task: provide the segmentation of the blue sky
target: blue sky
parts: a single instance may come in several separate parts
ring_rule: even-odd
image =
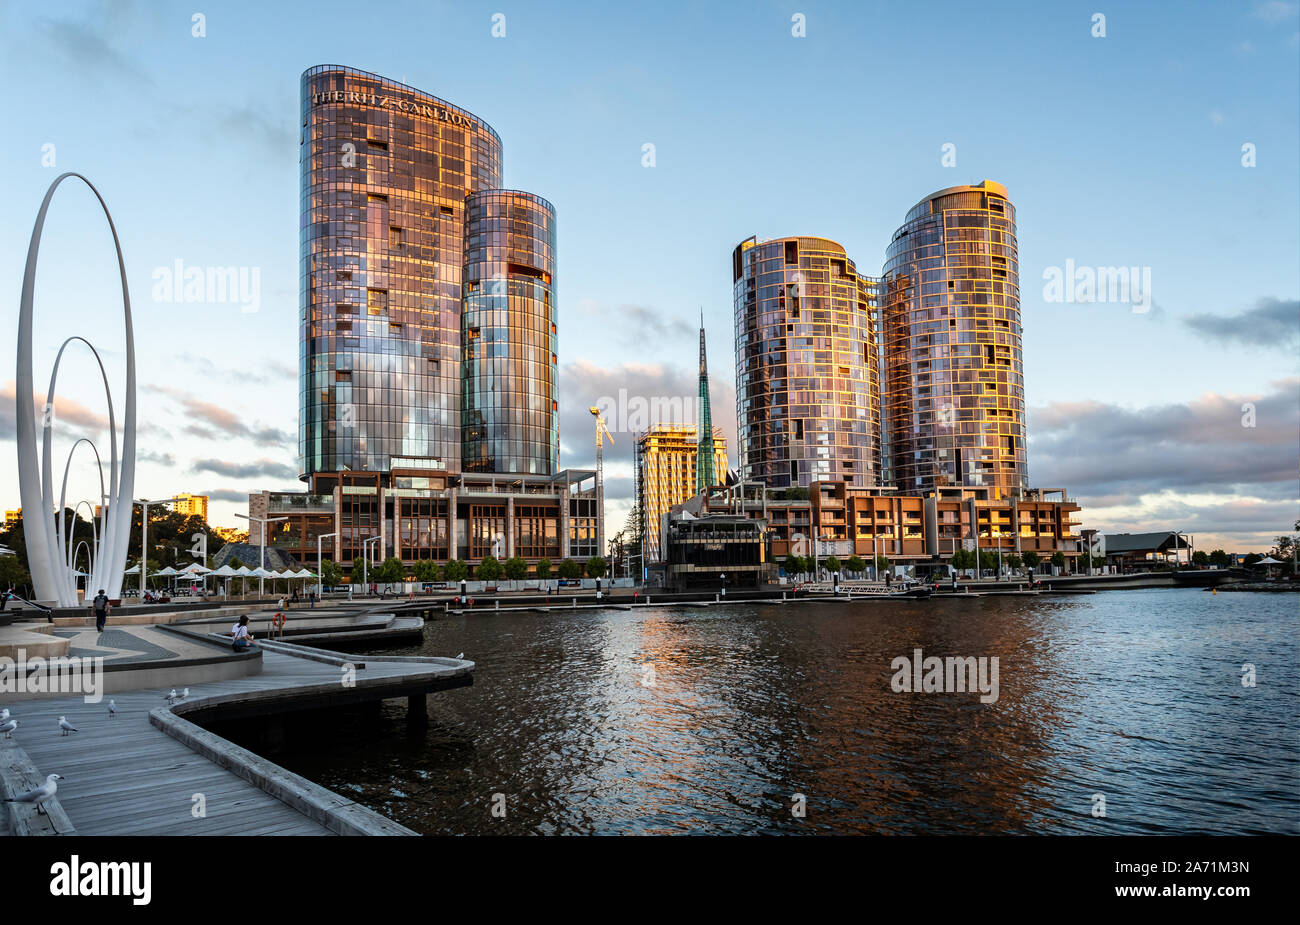
[[[742,3],[609,5],[605,3],[0,3],[0,74],[5,78],[8,139],[0,154],[0,290],[11,294],[0,337],[14,344],[17,300],[31,222],[47,184],[62,170],[85,171],[105,194],[122,238],[135,312],[142,425],[138,492],[160,498],[179,490],[213,493],[213,522],[232,525],[248,490],[295,487],[297,406],[298,80],[305,67],[328,62],[373,70],[448,99],[486,120],[503,136],[505,184],[542,194],[558,209],[563,463],[592,465],[589,404],[624,387],[633,395],[692,395],[699,308],[709,330],[715,421],[734,434],[730,251],[742,238],[805,233],[839,240],[864,273],[878,274],[888,239],[910,206],[935,189],[992,178],[1006,185],[1018,210],[1031,480],[1068,489],[1085,503],[1085,525],[1110,530],[1177,528],[1197,534],[1197,545],[1257,549],[1297,518],[1300,321],[1300,20],[1297,3]],[[110,238],[87,193],[68,188],[52,208],[38,280],[37,381],[42,390],[56,346],[72,331],[88,335],[120,369],[122,338]],[[1043,271],[1073,265],[1150,267],[1153,309],[1139,314],[1126,305],[1046,302]],[[154,299],[153,271],[179,260],[187,266],[242,266],[260,274],[257,311],[230,304],[171,304]],[[56,415],[71,438],[94,431],[105,407],[83,355],[61,373]],[[632,489],[628,433],[617,433],[608,464],[611,526],[620,524]],[[0,450],[0,503],[19,503],[13,450]],[[12,445],[12,373],[4,373],[0,438]],[[89,497],[91,472],[77,470],[72,483]],[[206,37],[191,35],[195,9],[205,15]],[[505,14],[505,37],[492,37],[493,14]],[[1241,426],[1244,403],[1254,404],[1255,427]],[[955,145],[956,166],[941,164],[943,145]],[[1255,145],[1255,167],[1243,167],[1243,144]],[[806,36],[791,35],[794,14],[804,15]],[[1093,36],[1097,8],[1105,14],[1105,37]],[[654,144],[655,166],[643,166],[644,144]]]

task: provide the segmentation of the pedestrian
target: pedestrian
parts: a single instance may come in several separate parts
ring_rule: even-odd
[[[93,600],[93,608],[96,621],[97,631],[101,633],[104,632],[107,616],[110,608],[109,601],[103,589],[100,589]]]
[[[0,596],[0,612],[2,612],[6,609],[8,601],[14,592],[13,586],[9,586],[2,596]]]
[[[249,650],[254,644],[254,639],[248,629],[248,615],[242,615],[239,619],[238,623],[233,626],[231,632],[233,639],[232,647],[234,651],[239,652]]]

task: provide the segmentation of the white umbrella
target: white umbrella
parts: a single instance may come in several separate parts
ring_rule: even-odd
[[[227,564],[215,570],[210,571],[209,574],[214,577],[234,577],[239,574]]]
[[[139,574],[140,570],[139,565],[138,565],[124,571],[123,575],[134,575]]]
[[[316,576],[304,567],[297,572],[292,574],[292,577],[306,579],[315,578]]]
[[[211,573],[213,571],[199,563],[195,562],[180,571],[181,574],[190,574],[199,575]]]
[[[1255,566],[1266,565],[1284,564],[1282,561],[1270,556],[1266,556],[1254,563]]]
[[[154,573],[155,577],[173,576],[181,573],[170,566],[168,566]]]

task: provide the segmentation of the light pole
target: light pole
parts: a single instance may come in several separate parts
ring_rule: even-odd
[[[322,560],[322,542],[323,538],[336,537],[338,533],[327,533],[318,535],[317,545],[318,549],[318,591],[317,595],[318,599],[323,598],[323,583]]]
[[[258,518],[236,513],[236,517],[261,524],[261,528],[259,532],[260,538],[259,570],[265,571],[266,560],[265,555],[267,525],[272,522],[288,521],[289,517],[267,518]],[[264,595],[264,576],[259,576],[259,599]]]
[[[147,552],[148,548],[147,537],[148,513],[150,505],[169,504],[181,499],[174,497],[169,499],[162,500],[136,499],[132,503],[142,505],[142,556],[140,566],[140,593],[142,603],[145,594],[147,573]]]
[[[381,535],[376,535],[362,541],[363,557],[363,594],[368,592],[368,568],[369,554],[365,547],[369,544],[377,541],[381,539]]]

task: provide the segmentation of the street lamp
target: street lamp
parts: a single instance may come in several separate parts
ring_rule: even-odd
[[[365,548],[368,544],[376,542],[382,538],[381,535],[376,535],[362,541],[363,558],[363,593],[368,593],[368,568],[369,554]]]
[[[322,560],[322,542],[323,538],[336,537],[338,533],[327,533],[318,535],[317,545],[318,549],[318,588],[317,599],[323,598],[323,583]]]
[[[265,554],[267,525],[272,522],[288,521],[289,517],[267,518],[258,518],[236,513],[236,517],[260,524],[262,528],[259,532],[260,538],[259,570],[265,570],[266,561]],[[259,598],[264,595],[264,576],[259,576]]]
[[[145,594],[147,573],[147,554],[148,546],[147,539],[148,511],[150,505],[166,504],[178,501],[178,496],[173,498],[161,500],[137,499],[132,503],[142,505],[142,556],[140,566],[140,593],[142,603]]]

